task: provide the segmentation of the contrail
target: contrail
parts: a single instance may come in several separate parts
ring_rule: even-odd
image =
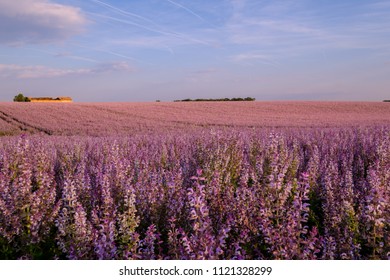
[[[115,52],[98,48],[94,48],[85,46],[80,44],[75,43],[71,43],[71,45],[73,45],[77,47],[81,47],[82,48],[96,51],[113,55],[119,57],[134,61],[144,63],[151,64],[149,63],[144,61],[131,57]]]
[[[86,12],[89,14],[99,17],[108,19],[119,22],[135,26],[152,32],[157,33],[164,35],[171,35],[172,33],[167,32],[157,29],[151,28],[141,24],[137,23],[136,22],[118,18],[100,14],[91,12]]]
[[[140,24],[126,19],[122,19],[114,17],[101,14],[92,12],[85,12],[88,14],[98,17],[108,19],[119,22],[136,26],[146,30],[151,31],[156,33],[167,34],[166,32],[162,31],[152,28],[150,28],[145,25]]]
[[[91,1],[99,4],[119,13],[119,14],[126,15],[138,18],[146,21],[151,23],[156,27],[160,27],[157,23],[153,21],[138,14],[135,14],[121,9],[108,4],[98,0],[89,0]],[[136,22],[126,22],[126,23],[135,25],[136,26],[146,29],[146,30],[162,34],[163,35],[171,35],[169,33],[155,29],[149,28],[147,26],[135,23]],[[167,46],[162,47],[166,48],[173,56],[174,52],[171,48]],[[97,16],[101,16],[102,15],[94,14]],[[116,20],[121,20],[116,18],[115,19]],[[113,17],[109,19],[114,19]]]
[[[56,57],[63,57],[72,59],[85,61],[94,63],[98,62],[100,62],[96,60],[91,58],[80,56],[78,56],[66,53],[60,53],[52,52],[45,50],[33,48],[24,48],[26,49],[35,51],[43,53],[49,54]]]
[[[101,1],[97,0],[89,0],[92,2],[99,4],[108,8],[120,14],[137,18],[141,19],[154,25],[154,27],[148,27],[147,25],[131,21],[109,16],[91,12],[86,13],[97,16],[103,18],[111,19],[111,20],[124,23],[138,27],[158,34],[172,36],[183,40],[195,42],[196,43],[210,46],[211,44],[208,42],[193,38],[177,32],[163,30],[160,25],[153,21],[138,14],[132,13],[121,9]],[[183,9],[197,17],[202,20],[206,22],[204,18],[197,14],[193,11],[186,7],[173,1],[167,0],[172,4]]]
[[[91,0],[89,1],[94,2],[106,7],[115,11],[121,14],[130,16],[138,18],[146,21],[151,23],[155,25],[157,25],[155,22],[138,14],[132,13],[121,9],[113,6],[104,2],[96,0]]]
[[[210,43],[190,37],[187,36],[183,34],[175,32],[167,32],[159,29],[151,28],[133,21],[126,20],[100,14],[91,12],[87,12],[87,14],[93,15],[99,17],[104,18],[123,23],[139,27],[140,28],[156,33],[163,35],[172,36],[180,39],[194,42],[205,45],[210,45]]]
[[[180,4],[170,0],[165,0],[168,2],[178,7],[183,9],[201,20],[206,22],[206,20],[198,14],[196,13],[192,10],[187,7],[184,6]]]

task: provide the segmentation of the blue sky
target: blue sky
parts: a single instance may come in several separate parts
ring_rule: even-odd
[[[89,0],[20,0],[14,1],[0,0],[0,101],[10,101],[19,91],[28,96],[71,96],[76,101],[153,101],[157,99],[164,101],[187,98],[254,97],[258,100],[364,100],[370,101],[390,99],[390,1],[347,0],[343,1],[315,0],[212,0],[133,0],[129,1]]]

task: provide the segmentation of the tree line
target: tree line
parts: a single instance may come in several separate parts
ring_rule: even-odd
[[[236,97],[234,98],[219,98],[213,99],[209,98],[205,99],[204,98],[196,99],[190,99],[174,100],[174,102],[191,102],[196,101],[194,102],[201,101],[255,101],[255,98],[251,97],[242,98],[240,97]]]

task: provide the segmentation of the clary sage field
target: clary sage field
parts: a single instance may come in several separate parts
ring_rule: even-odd
[[[329,128],[223,128],[207,127],[203,129],[162,131],[158,133],[121,136],[89,137],[28,134],[0,137],[0,259],[258,259],[389,259],[390,132],[388,126],[344,127]]]

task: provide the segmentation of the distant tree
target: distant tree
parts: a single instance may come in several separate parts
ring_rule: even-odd
[[[21,93],[20,93],[16,96],[15,96],[13,101],[16,102],[25,102],[27,101],[27,97],[26,97]]]
[[[383,102],[390,102],[390,100],[383,100]]]

